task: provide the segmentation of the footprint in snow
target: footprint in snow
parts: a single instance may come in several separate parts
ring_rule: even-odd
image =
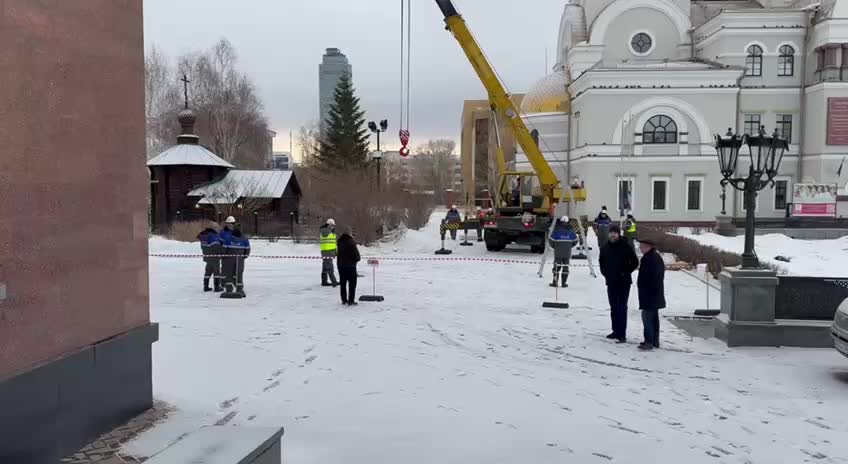
[[[231,408],[234,404],[238,402],[239,398],[240,397],[235,397],[224,401],[219,404],[219,408],[222,409],[227,409]]]
[[[232,411],[223,418],[215,423],[215,426],[221,426],[225,425],[231,421],[238,413],[237,411]]]
[[[280,381],[276,381],[272,383],[263,388],[263,392],[267,392],[279,386],[280,385]]]
[[[512,424],[506,423],[504,423],[500,421],[496,421],[495,424],[498,425],[504,425],[511,429],[516,430],[518,429],[518,427]]]

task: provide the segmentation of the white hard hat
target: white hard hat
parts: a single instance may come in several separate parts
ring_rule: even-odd
[[[326,224],[333,226],[335,226],[336,223],[334,219],[331,218],[327,220]]]
[[[451,206],[452,209],[456,209],[457,207],[455,204]]]
[[[561,222],[565,223],[569,223],[570,220],[568,216],[564,216],[561,218]]]
[[[232,216],[230,216],[226,219],[226,223],[229,224],[234,224],[236,223],[236,219]]]

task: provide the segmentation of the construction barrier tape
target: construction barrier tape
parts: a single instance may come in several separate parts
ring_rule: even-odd
[[[383,261],[408,262],[479,262],[509,264],[516,264],[539,265],[541,260],[504,259],[498,258],[472,257],[383,257],[363,257],[363,260],[376,259]],[[191,254],[166,254],[152,253],[147,256],[154,258],[179,259],[219,258],[244,257],[241,255],[213,255]],[[246,258],[255,259],[278,260],[322,260],[322,256],[288,255],[251,255]],[[685,263],[671,263],[666,265],[666,270],[671,271],[686,271],[692,266]],[[572,262],[569,266],[574,268],[593,267],[588,264],[576,264]]]
[[[540,260],[503,259],[497,258],[473,257],[387,257],[364,257],[365,260],[372,259],[379,259],[383,261],[410,262],[434,262],[438,261],[455,262],[479,262],[513,264],[527,264],[538,265]],[[244,257],[239,255],[213,255],[191,254],[149,254],[149,257],[171,259],[225,258],[234,257]],[[285,260],[319,260],[324,259],[320,256],[288,255],[251,255],[247,258],[254,259]],[[571,264],[570,267],[590,267],[586,264]]]

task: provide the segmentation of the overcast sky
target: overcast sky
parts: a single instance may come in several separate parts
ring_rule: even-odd
[[[272,126],[278,133],[275,143],[276,150],[289,150],[289,132],[318,119],[318,66],[327,47],[339,47],[353,64],[354,82],[369,120],[390,119],[389,144],[397,145],[397,125],[400,109],[400,0],[144,0],[146,46],[156,44],[172,57],[193,50],[209,47],[222,37],[228,38],[238,50],[241,68],[256,84]],[[433,138],[459,138],[462,100],[485,98],[485,92],[453,37],[445,31],[441,13],[433,0],[413,0],[412,81],[412,145]],[[553,67],[559,22],[565,0],[453,0],[511,91],[520,94],[545,74],[545,55],[548,50],[549,65]]]

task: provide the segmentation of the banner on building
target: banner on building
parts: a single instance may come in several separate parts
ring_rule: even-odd
[[[793,216],[798,217],[836,217],[837,211],[837,196],[838,188],[837,184],[795,184],[793,195]]]

